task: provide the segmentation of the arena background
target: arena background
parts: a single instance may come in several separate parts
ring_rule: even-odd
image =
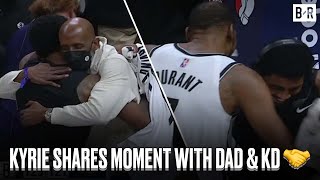
[[[267,44],[275,40],[283,38],[296,38],[303,41],[305,43],[312,49],[315,59],[315,69],[319,69],[319,65],[318,63],[320,51],[320,44],[318,36],[320,35],[320,20],[315,23],[303,23],[293,22],[293,4],[302,4],[307,2],[316,3],[317,5],[317,18],[320,18],[320,2],[316,0],[224,0],[230,7],[236,11],[237,17],[237,33],[238,37],[237,54],[237,60],[249,66],[256,61],[260,50]],[[244,13],[249,17],[247,23],[244,16]]]

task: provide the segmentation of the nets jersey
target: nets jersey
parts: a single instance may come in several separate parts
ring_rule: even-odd
[[[122,54],[127,58],[130,63],[130,65],[137,77],[137,82],[139,86],[140,95],[141,94],[145,95],[149,103],[149,113],[151,122],[147,126],[126,139],[126,140],[117,145],[120,147],[172,147],[173,126],[169,123],[168,119],[170,119],[171,115],[169,108],[169,106],[166,102],[162,93],[159,85],[154,74],[146,51],[141,44],[137,44],[138,49],[138,53],[135,55],[133,55],[133,48],[127,49],[122,49]],[[132,51],[132,54],[130,56],[130,51]]]
[[[117,146],[124,147],[172,147],[173,128],[173,124],[169,123],[169,118],[170,120],[171,115],[168,104],[166,102],[162,93],[161,92],[160,87],[156,79],[150,70],[149,76],[144,86],[146,94],[145,94],[149,104],[150,123],[144,128],[137,132],[131,136],[126,140]]]
[[[177,44],[167,44],[154,49],[151,53],[152,62],[156,70],[159,78],[173,110],[176,118],[178,127],[187,147],[227,147],[228,135],[232,117],[225,111],[220,100],[219,87],[220,81],[223,77],[231,68],[237,64],[234,60],[226,56],[217,54],[193,54],[183,49]]]

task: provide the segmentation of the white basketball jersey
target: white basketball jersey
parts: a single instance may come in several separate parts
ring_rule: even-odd
[[[145,90],[147,99],[149,102],[149,110],[150,118],[151,122],[144,128],[137,132],[131,136],[126,140],[118,146],[125,147],[172,147],[173,128],[173,124],[169,122],[171,115],[169,108],[162,94],[158,83],[156,79],[150,71],[149,77],[145,83]]]
[[[151,59],[166,94],[170,102],[172,108],[177,119],[177,124],[185,141],[187,147],[227,147],[228,133],[232,117],[224,111],[220,98],[219,87],[220,81],[223,77],[231,68],[237,64],[234,60],[224,55],[212,54],[192,54],[183,49],[177,44],[167,44],[155,49],[151,54]]]

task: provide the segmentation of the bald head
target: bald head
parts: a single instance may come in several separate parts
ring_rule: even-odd
[[[59,36],[60,43],[62,48],[62,51],[85,50],[90,50],[94,40],[95,40],[95,34],[94,29],[92,25],[88,20],[81,18],[72,18],[65,22],[60,29]]]
[[[71,18],[63,24],[60,30],[60,35],[65,36],[87,36],[89,39],[89,37],[94,38],[95,35],[93,26],[92,25],[88,20],[81,18]]]

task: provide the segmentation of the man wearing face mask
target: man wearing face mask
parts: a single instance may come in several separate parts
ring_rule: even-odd
[[[73,70],[66,79],[54,82],[61,86],[60,88],[47,85],[39,85],[29,81],[20,83],[22,87],[16,93],[18,109],[26,116],[29,115],[24,113],[24,109],[30,105],[30,100],[35,101],[49,108],[80,104],[80,103],[87,102],[93,87],[100,79],[100,75],[89,75],[90,60],[78,61],[83,54],[88,55],[85,50],[80,53],[65,53],[67,57],[73,56],[72,61],[64,61],[63,54],[59,51],[60,47],[58,35],[59,29],[66,19],[60,16],[44,16],[35,20],[30,30],[30,40],[39,58],[30,60],[25,66],[28,67],[40,62],[47,63],[55,67],[59,66],[64,67],[72,66]],[[26,124],[31,126],[24,129],[25,131],[22,137],[19,137],[18,146],[21,147],[63,147],[83,147],[89,132],[89,127],[67,127],[59,125],[53,125],[47,122],[36,122],[33,124]],[[134,102],[130,102],[124,106],[118,116],[136,130],[140,129],[149,123],[148,103],[142,102],[138,104]],[[46,41],[42,40],[46,37]]]
[[[300,125],[307,114],[308,109],[316,98],[319,97],[319,89],[320,85],[319,80],[319,75],[318,71],[312,71],[314,59],[310,50],[305,44],[298,40],[290,39],[282,39],[269,44],[262,50],[258,61],[255,65],[254,68],[262,77],[270,89],[277,112],[295,139],[297,135]],[[240,112],[238,116],[234,119],[233,136],[237,144],[242,148],[256,148],[257,151],[262,147],[268,147],[258,136],[249,124],[243,112]],[[305,169],[297,171],[293,170],[288,166],[286,161],[283,161],[284,165],[280,167],[284,174],[288,171],[287,175],[291,175],[293,179],[298,178],[307,177],[307,174],[301,174]],[[252,178],[257,180],[257,174],[249,173],[247,174],[252,174],[252,177],[241,177],[244,179]],[[269,175],[278,175],[277,173]],[[234,178],[238,179],[239,175]]]
[[[88,75],[87,70],[90,68],[89,67],[74,68],[67,78],[55,82],[61,85],[61,88],[54,87],[49,85],[40,85],[27,81],[21,83],[21,87],[16,93],[18,109],[20,111],[24,109],[28,106],[27,102],[31,100],[36,101],[48,107],[62,107],[66,105],[73,105],[81,103],[81,94],[77,87]],[[58,33],[61,26],[67,19],[62,16],[52,15],[48,16],[42,16],[36,19],[31,26],[29,31],[30,41],[38,57],[38,58],[29,61],[25,66],[27,67],[32,66],[40,62],[47,63],[54,67],[67,67],[68,65],[59,51],[60,44],[59,43]],[[28,146],[37,147],[83,147],[85,144],[90,131],[90,127],[67,127],[59,125],[52,125],[46,122],[45,122],[25,128],[18,144],[24,147]],[[45,37],[46,41],[42,41]]]
[[[85,97],[82,104],[66,106],[62,108],[57,107],[53,108],[47,108],[38,103],[33,101],[28,103],[28,107],[21,112],[23,125],[33,125],[41,123],[45,121],[49,121],[53,124],[69,126],[82,126],[107,124],[117,116],[124,120],[133,130],[137,131],[147,126],[150,121],[148,108],[148,104],[144,101],[140,101],[140,96],[138,89],[137,80],[134,73],[125,58],[117,53],[116,49],[106,44],[106,39],[102,37],[95,38],[92,26],[87,20],[79,18],[74,18],[66,22],[62,27],[60,31],[60,41],[63,48],[66,60],[71,67],[77,64],[75,68],[91,67],[89,71],[92,75],[97,75],[101,76],[100,81],[95,84],[93,89],[85,90],[83,97]],[[13,73],[9,73],[0,79],[0,97],[15,99],[15,93],[18,88],[23,80],[28,80],[28,72],[23,76],[17,75]],[[146,142],[142,141],[134,144],[139,145]],[[91,84],[94,83],[89,79],[87,83]],[[94,57],[90,56],[92,52],[95,52]],[[84,83],[84,87],[89,86]],[[164,99],[158,100],[158,103]]]
[[[22,116],[24,124],[36,124],[45,120],[55,124],[59,124],[69,126],[81,126],[106,124],[116,117],[126,104],[132,101],[139,103],[140,99],[136,77],[130,66],[124,57],[118,54],[115,48],[106,44],[106,39],[102,37],[95,37],[93,27],[87,20],[80,18],[74,18],[64,23],[60,30],[60,39],[61,49],[67,62],[71,68],[83,69],[90,66],[90,74],[99,74],[101,77],[100,81],[95,85],[91,92],[90,97],[87,102],[78,105],[68,106],[61,108],[46,108],[36,102],[32,102],[28,108],[23,111]],[[139,124],[143,127],[147,124]],[[136,127],[140,126],[136,124]]]

